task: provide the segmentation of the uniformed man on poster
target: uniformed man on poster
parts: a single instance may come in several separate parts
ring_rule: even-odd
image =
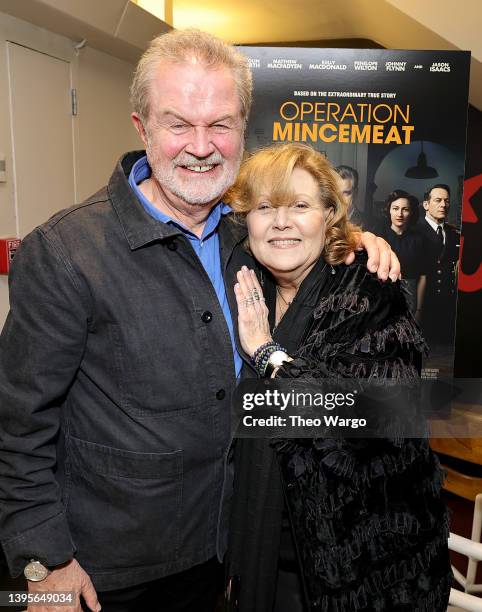
[[[428,341],[432,346],[452,343],[454,339],[458,257],[460,240],[460,234],[455,227],[446,222],[450,206],[450,187],[445,184],[436,184],[427,190],[424,195],[423,206],[426,213],[425,218],[421,220],[418,227],[427,241],[427,282],[421,320],[424,333]]]

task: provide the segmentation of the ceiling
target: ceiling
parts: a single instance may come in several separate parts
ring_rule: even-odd
[[[308,40],[314,40],[322,38],[337,38],[342,33],[351,37],[354,30],[350,25],[350,17],[334,3],[324,0],[301,0],[297,2],[285,0],[225,0],[221,3],[217,0],[206,0],[195,2],[191,0],[173,0],[173,25],[177,28],[189,27],[194,25],[217,35],[230,42],[241,44],[261,42],[274,42]]]
[[[423,32],[427,35],[418,42],[428,44],[434,36],[465,49],[472,49],[478,60],[482,60],[482,38],[480,31],[482,24],[482,2],[477,0],[399,0],[266,0],[171,0],[174,28],[196,27],[207,30],[233,43],[279,42],[341,38],[370,38],[391,47],[404,47]],[[144,1],[154,6],[162,0],[137,0],[141,5]]]

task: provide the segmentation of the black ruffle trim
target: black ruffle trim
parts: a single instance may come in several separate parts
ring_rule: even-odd
[[[310,612],[356,612],[360,611],[373,612],[446,612],[453,579],[452,573],[448,572],[440,578],[436,585],[427,573],[419,571],[418,566],[411,576],[404,576],[398,580],[390,567],[391,576],[385,579],[381,578],[380,583],[374,589],[374,585],[363,584],[358,587],[344,592],[338,595],[323,595],[310,605]]]
[[[385,352],[389,343],[398,343],[402,348],[414,350],[425,354],[428,348],[420,330],[410,315],[397,318],[384,326],[383,329],[369,331],[360,336],[358,322],[354,317],[354,325],[348,325],[347,319],[342,317],[340,321],[333,324],[327,328],[313,330],[298,355],[302,357],[314,357],[318,360],[325,360],[332,356],[337,355],[342,351],[348,351],[353,354],[360,352],[368,357],[375,355],[379,356]],[[337,342],[327,342],[326,338],[335,334]],[[341,328],[339,333],[335,332],[337,327]]]
[[[287,458],[286,467],[299,479],[305,472],[312,475],[316,472],[320,483],[325,480],[320,468],[320,464],[348,482],[340,482],[338,489],[331,492],[332,498],[323,504],[333,512],[356,493],[360,487],[369,485],[374,479],[392,476],[405,470],[416,461],[426,462],[433,456],[427,440],[412,439],[408,440],[363,440],[351,441],[343,439],[323,439],[317,438],[309,440],[289,439],[276,439],[271,442],[278,454]],[[386,448],[385,452],[367,458],[365,462],[360,461],[360,455],[365,451],[370,452],[371,446],[376,444]],[[443,473],[439,468],[434,475],[435,479],[433,483],[434,490],[440,490],[443,480]]]
[[[321,299],[314,312],[314,318],[319,319],[329,312],[337,312],[341,310],[345,310],[352,314],[360,314],[369,310],[370,302],[369,298],[366,296],[361,296],[358,291],[348,291],[341,293],[333,293]]]
[[[272,443],[277,451],[284,476],[288,483],[287,496],[295,532],[301,536],[298,542],[309,593],[318,606],[312,609],[327,611],[385,610],[429,610],[436,602],[437,592],[417,594],[417,600],[413,599],[414,584],[433,576],[436,556],[443,557],[437,575],[449,574],[447,543],[449,528],[447,513],[440,499],[443,473],[426,440],[352,440],[317,439],[313,440],[277,440]],[[418,608],[407,605],[416,601]]]
[[[423,538],[429,529],[437,530],[445,544],[449,536],[449,522],[447,513],[440,516],[426,513],[423,526],[415,515],[407,512],[397,512],[381,516],[375,515],[359,523],[341,543],[336,544],[336,534],[330,534],[323,524],[325,521],[316,521],[316,540],[330,545],[330,552],[328,556],[325,554],[315,555],[315,572],[326,576],[333,573],[333,566],[347,568],[346,575],[350,571],[349,567],[353,561],[358,559],[365,553],[374,560],[385,558],[400,551],[407,542],[406,536],[419,536]]]

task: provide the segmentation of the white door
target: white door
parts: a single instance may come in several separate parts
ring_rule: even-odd
[[[73,119],[71,105],[71,63],[8,41],[8,54],[15,193],[19,235],[22,237],[57,211],[75,203],[75,181],[73,143]]]

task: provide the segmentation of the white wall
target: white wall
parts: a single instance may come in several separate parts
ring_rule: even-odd
[[[0,156],[6,155],[7,181],[0,184],[0,237],[16,236],[18,231],[16,215],[13,169],[13,154],[14,138],[11,121],[11,104],[15,104],[9,93],[7,42],[10,41],[67,61],[71,62],[72,85],[77,89],[78,105],[78,114],[74,119],[74,151],[76,182],[75,201],[80,202],[107,182],[117,160],[123,152],[142,147],[130,121],[129,87],[134,65],[86,46],[77,57],[73,47],[74,41],[0,12]],[[0,329],[8,310],[8,298],[7,277],[0,274]],[[43,163],[43,144],[32,132],[30,145],[38,151],[39,164]],[[35,91],[32,91],[32,104],[35,104]],[[55,140],[55,129],[50,137]],[[75,203],[65,202],[66,206]]]
[[[97,50],[87,48],[82,51],[79,59],[78,82],[78,106],[79,110],[78,121],[78,198],[83,200],[103,186],[111,175],[115,163],[121,154],[129,150],[138,149],[144,147],[130,120],[129,88],[134,66]]]

